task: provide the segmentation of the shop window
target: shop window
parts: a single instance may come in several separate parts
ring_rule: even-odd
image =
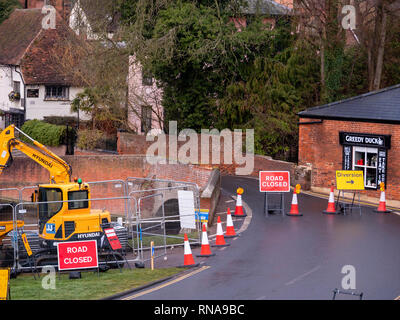
[[[391,147],[391,135],[382,135],[359,133],[339,132],[339,141],[343,146],[343,157],[342,170],[360,170],[364,172],[364,178],[365,188],[377,190],[382,182],[386,185],[387,175],[387,171],[388,151]]]
[[[371,188],[376,189],[378,185],[378,178],[377,174],[378,164],[378,148],[358,147],[354,146],[353,149],[353,170],[364,171],[364,182],[365,188]]]

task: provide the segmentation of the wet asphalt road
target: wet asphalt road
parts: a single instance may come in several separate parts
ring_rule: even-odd
[[[137,299],[168,300],[182,299],[189,300],[220,300],[309,299],[316,300],[321,299],[332,300],[334,288],[341,288],[342,278],[346,275],[341,273],[342,267],[346,265],[354,265],[356,272],[356,291],[364,293],[364,299],[394,299],[400,295],[400,216],[394,214],[380,215],[372,212],[373,208],[363,207],[362,215],[356,212],[346,216],[323,215],[321,211],[327,208],[327,200],[316,198],[301,193],[298,198],[299,210],[305,215],[301,217],[291,217],[275,214],[265,218],[263,210],[263,195],[258,192],[258,180],[235,177],[223,177],[222,188],[233,194],[240,185],[245,191],[243,199],[252,210],[252,219],[246,231],[237,240],[229,240],[231,246],[223,250],[219,249],[215,250],[216,256],[208,258],[205,264],[209,268],[183,280],[142,296]],[[289,210],[292,196],[289,192],[285,197],[285,208]],[[340,295],[337,299],[356,299],[355,297]]]

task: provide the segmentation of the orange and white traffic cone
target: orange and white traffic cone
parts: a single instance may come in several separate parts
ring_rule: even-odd
[[[225,237],[227,238],[231,238],[236,237],[238,236],[235,231],[231,214],[230,209],[231,208],[228,208],[227,213],[227,221]]]
[[[388,210],[386,207],[385,191],[384,187],[382,188],[381,186],[381,192],[379,205],[377,209],[374,209],[374,212],[379,213],[388,213],[392,212],[392,210]]]
[[[212,253],[210,248],[210,244],[209,244],[207,232],[205,224],[203,224],[202,231],[201,251],[197,256],[198,257],[208,257],[216,255]]]
[[[217,231],[215,245],[214,243],[213,247],[225,247],[231,245],[227,243],[226,242],[224,236],[221,220],[220,216],[218,216],[217,225]]]
[[[296,189],[293,193],[292,201],[291,205],[291,209],[289,213],[286,213],[287,216],[302,216],[303,214],[299,212],[298,207],[297,191]]]
[[[337,210],[336,211],[334,196],[334,188],[332,185],[329,197],[327,209],[322,211],[325,214],[338,214],[341,212]]]
[[[235,211],[233,215],[235,217],[245,217],[248,215],[244,213],[243,208],[241,195],[242,195],[244,191],[243,188],[238,188],[237,191],[237,195],[236,206]]]
[[[190,245],[187,234],[185,232],[184,237],[184,265],[178,267],[195,267],[199,265],[199,263],[196,264],[194,260],[190,246]]]

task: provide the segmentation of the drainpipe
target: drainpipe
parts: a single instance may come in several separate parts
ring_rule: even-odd
[[[27,92],[25,83],[23,78],[22,73],[17,70],[17,66],[15,66],[15,72],[19,74],[22,82],[23,84],[24,90],[23,88],[24,92],[23,108],[24,110],[24,123],[26,119],[26,104],[27,96],[26,92]]]

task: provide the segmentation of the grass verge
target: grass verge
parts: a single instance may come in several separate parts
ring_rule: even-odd
[[[153,236],[143,235],[142,239],[143,245],[143,247],[149,247],[151,242],[152,241],[153,241],[155,246],[163,246],[164,244],[164,240],[162,235],[160,236]],[[185,235],[181,234],[179,235],[175,235],[175,237],[174,238],[168,237],[166,237],[166,244],[169,245],[174,245],[179,244],[183,245],[184,241],[184,236]],[[187,233],[188,237],[192,239],[199,239],[199,233],[197,232],[193,232],[191,233]],[[132,246],[132,241],[135,248],[137,247],[137,238],[135,234],[133,241],[129,239],[129,245]]]
[[[92,271],[82,272],[82,278],[72,280],[68,279],[69,275],[67,274],[56,275],[56,289],[44,289],[42,286],[43,279],[47,284],[45,275],[41,275],[41,279],[35,280],[32,274],[23,274],[14,279],[10,279],[11,300],[95,300],[108,297],[134,288],[139,287],[154,281],[174,275],[182,271],[182,268],[166,268],[153,270],[147,269],[123,269],[122,273],[117,269],[113,269],[103,273],[98,274]]]

